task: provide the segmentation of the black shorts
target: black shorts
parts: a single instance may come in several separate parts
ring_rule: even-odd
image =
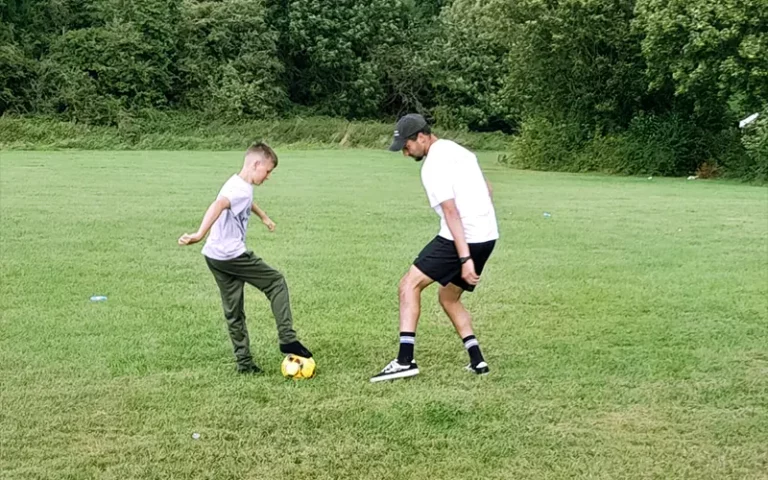
[[[462,267],[454,241],[437,236],[423,249],[414,262],[415,266],[428,277],[444,286],[451,283],[467,291],[473,291],[475,287],[465,282],[461,275]],[[476,273],[480,275],[497,242],[493,240],[488,242],[468,244],[470,252],[475,268]]]

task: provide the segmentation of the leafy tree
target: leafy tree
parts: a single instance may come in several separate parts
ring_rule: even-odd
[[[768,4],[763,0],[725,0],[714,2],[707,0],[638,0],[635,26],[643,35],[642,52],[646,60],[650,91],[673,91],[675,96],[691,104],[694,112],[702,123],[721,123],[721,119],[734,120],[728,114],[729,102],[739,114],[751,113],[768,103]]]
[[[285,105],[286,95],[281,79],[284,69],[278,57],[277,48],[278,33],[267,24],[267,8],[262,0],[225,0],[221,1],[189,2],[184,4],[184,17],[181,30],[182,41],[179,65],[179,89],[182,102],[189,107],[218,114],[233,115],[273,116]]]

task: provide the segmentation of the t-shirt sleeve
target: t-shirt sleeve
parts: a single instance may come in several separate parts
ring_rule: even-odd
[[[447,200],[455,198],[454,187],[455,168],[453,159],[447,158],[441,158],[434,169],[433,167],[424,177],[424,184],[431,207],[434,208]]]
[[[238,215],[247,208],[250,208],[251,204],[251,198],[245,191],[226,184],[218,195],[228,199],[230,203],[230,209],[234,215]]]

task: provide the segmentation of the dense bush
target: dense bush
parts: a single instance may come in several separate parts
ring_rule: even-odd
[[[321,117],[293,117],[289,119],[276,119],[262,120],[243,118],[233,121],[201,118],[196,112],[161,112],[154,109],[122,115],[118,124],[113,126],[91,125],[79,122],[63,121],[56,117],[22,117],[7,115],[0,117],[0,149],[49,149],[68,148],[91,149],[159,149],[164,150],[185,149],[240,150],[257,138],[279,146],[294,146],[325,148],[363,147],[384,150],[392,141],[392,124],[372,121],[349,121],[337,118]],[[480,133],[436,128],[436,134],[454,139],[471,149],[504,151],[511,148],[511,137],[497,132]]]
[[[730,167],[734,174],[741,177],[754,179],[762,181],[768,181],[768,107],[761,114],[756,123],[747,127],[742,139],[744,147],[747,153],[747,160],[742,162],[735,161]]]
[[[692,113],[703,121],[717,124],[733,120],[732,114],[750,113],[768,102],[768,2],[760,0],[637,0],[635,27],[642,35],[641,46],[646,61],[650,90],[655,91],[673,91],[683,104],[693,106]],[[729,112],[728,102],[736,103],[739,112]]]
[[[424,57],[429,64],[437,105],[434,109],[436,121],[453,126],[466,126],[474,129],[514,131],[518,116],[514,99],[508,96],[503,89],[508,73],[507,59],[511,37],[508,30],[510,24],[509,3],[503,0],[490,0],[482,2],[471,0],[456,0],[442,12],[430,50]]]
[[[404,44],[409,20],[406,9],[400,0],[370,0],[363,2],[348,0],[329,2],[322,0],[301,0],[290,2],[287,6],[288,13],[287,56],[291,68],[288,73],[290,80],[289,88],[291,99],[302,105],[312,105],[322,114],[350,117],[375,117],[385,97],[385,88],[381,81],[383,73],[382,67],[376,60],[389,49]]]
[[[286,91],[280,80],[285,70],[277,55],[278,32],[269,27],[266,16],[267,10],[263,2],[251,0],[226,0],[220,1],[188,2],[184,4],[178,71],[178,98],[184,107],[218,116],[233,117],[247,116],[258,117],[274,116],[287,104]]]
[[[0,112],[7,111],[26,112],[31,110],[34,94],[31,88],[35,81],[36,73],[33,63],[16,44],[0,44]]]
[[[763,0],[461,0],[370,0],[366,2],[309,0],[26,0],[0,3],[0,114],[52,115],[64,120],[113,127],[127,136],[147,134],[132,127],[159,112],[187,112],[205,121],[248,122],[257,120],[322,115],[348,120],[392,121],[405,111],[418,111],[451,131],[497,131],[519,134],[508,161],[529,168],[682,175],[699,171],[755,178],[765,175],[765,118],[741,133],[736,121],[768,105],[768,3]]]

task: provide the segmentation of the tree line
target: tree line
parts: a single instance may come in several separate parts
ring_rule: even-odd
[[[506,132],[520,136],[510,157],[520,166],[565,170],[606,170],[625,173],[685,174],[696,170],[765,178],[768,171],[768,3],[763,0],[303,0],[0,0],[0,113],[53,116],[96,125],[119,125],[122,119],[155,110],[195,112],[202,119],[258,119],[310,115],[390,121],[405,111],[419,111],[443,128]],[[737,121],[757,111],[763,115],[755,122],[741,130]]]

